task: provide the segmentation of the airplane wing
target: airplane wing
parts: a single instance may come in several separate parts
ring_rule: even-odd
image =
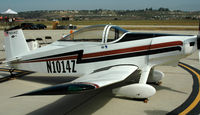
[[[41,95],[59,95],[72,94],[76,94],[94,90],[99,88],[103,87],[116,83],[120,82],[124,80],[138,69],[138,67],[134,65],[119,65],[121,66],[116,66],[108,67],[101,69],[97,70],[90,74],[82,76],[83,77],[78,78],[73,81],[68,83],[60,84],[37,90],[26,93],[19,95],[13,97],[16,97],[22,96]]]

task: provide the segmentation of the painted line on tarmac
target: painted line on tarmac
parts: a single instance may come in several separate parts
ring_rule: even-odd
[[[5,68],[0,68],[0,72],[8,72],[8,75],[4,76],[1,78],[0,77],[0,82],[2,82],[7,81],[12,79],[10,78],[18,78],[23,76],[26,75],[33,73],[35,72],[21,70],[16,70],[12,71],[16,74],[12,74],[15,76],[11,76],[10,71],[9,73],[9,69]]]
[[[200,70],[197,69],[187,64],[181,62],[180,61],[179,66],[187,71],[192,75],[193,79],[193,86],[192,91],[190,95],[186,101],[181,105],[177,108],[171,112],[166,115],[187,115],[185,114],[192,115],[196,115],[200,113],[200,108],[199,110],[200,106]]]

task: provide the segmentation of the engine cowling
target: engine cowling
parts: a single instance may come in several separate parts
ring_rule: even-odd
[[[125,86],[119,88],[113,89],[113,94],[118,95],[116,96],[121,96],[130,98],[143,99],[148,98],[154,95],[156,92],[155,88],[150,85],[146,84],[133,84]]]

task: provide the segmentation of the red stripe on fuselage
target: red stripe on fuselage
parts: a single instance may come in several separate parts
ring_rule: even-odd
[[[175,41],[173,42],[169,42],[157,44],[152,44],[150,48],[150,49],[154,49],[158,48],[167,47],[179,45],[183,45],[183,42],[181,41]]]
[[[156,44],[148,45],[134,47],[122,49],[114,50],[107,51],[101,52],[91,53],[85,54],[84,53],[82,58],[92,58],[106,56],[111,55],[122,54],[132,52],[136,52],[146,50],[156,49],[166,47],[176,46],[179,45],[183,45],[183,42],[181,41],[176,41],[172,42],[169,42]],[[67,56],[59,57],[57,58],[53,57],[55,58],[40,59],[28,61],[23,61],[20,63],[27,63],[36,62],[51,61],[64,60],[77,59],[78,55],[77,53],[77,55]]]
[[[176,42],[171,42],[156,44],[141,46],[128,48],[116,50],[107,51],[103,52],[92,53],[86,54],[83,55],[83,58],[89,58],[98,57],[110,55],[120,54],[124,53],[133,52],[141,51],[143,50],[154,49],[173,46],[179,45],[183,45],[182,41],[174,41]]]
[[[85,54],[84,53],[83,58],[91,58],[95,57],[104,56],[118,54],[130,52],[140,51],[149,49],[150,45],[146,45],[144,46],[134,47],[122,49],[117,50],[113,50],[102,52],[93,53]]]

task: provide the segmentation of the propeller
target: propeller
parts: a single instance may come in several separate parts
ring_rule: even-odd
[[[197,38],[197,48],[199,51],[199,62],[200,60],[200,19],[199,21],[199,25]]]

